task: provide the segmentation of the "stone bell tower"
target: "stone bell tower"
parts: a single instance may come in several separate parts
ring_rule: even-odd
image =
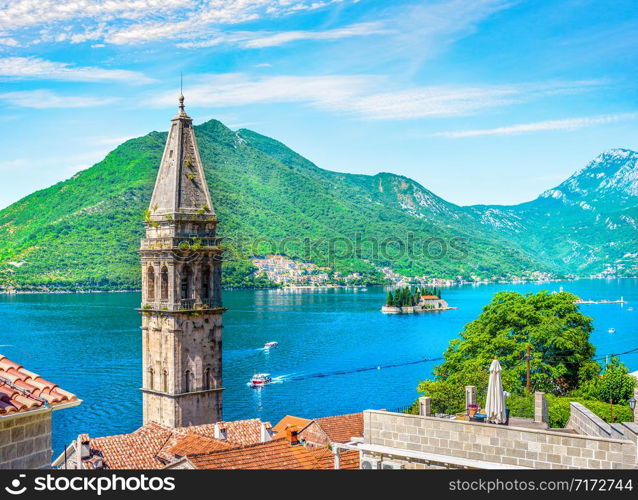
[[[171,427],[175,427],[213,423],[222,419],[222,314],[225,310],[221,303],[221,250],[216,232],[217,219],[213,209],[193,129],[192,120],[184,111],[184,96],[179,94],[179,112],[172,120],[149,208],[145,216],[146,236],[141,242],[142,289],[143,387],[143,423],[154,422]]]

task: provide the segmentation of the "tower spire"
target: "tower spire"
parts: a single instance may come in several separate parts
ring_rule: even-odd
[[[180,74],[180,93],[178,98],[180,114],[185,114],[184,104],[183,87],[183,77],[181,71]]]
[[[222,327],[221,280],[222,249],[216,231],[217,221],[212,205],[191,119],[184,111],[180,84],[180,112],[172,119],[145,223],[147,236],[141,241],[142,291],[143,410],[144,423],[155,422],[168,427],[178,427],[216,423],[222,419]]]

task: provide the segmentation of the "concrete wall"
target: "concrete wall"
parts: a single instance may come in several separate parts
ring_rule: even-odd
[[[0,469],[36,469],[49,468],[51,464],[52,451],[51,440],[51,410],[47,410],[31,412],[0,418]]]
[[[612,426],[597,416],[590,410],[579,403],[570,402],[570,416],[566,428],[572,429],[581,434],[606,438],[612,438],[617,439],[622,437],[619,433],[614,430]]]
[[[369,410],[364,412],[364,443],[394,448],[525,467],[546,469],[563,468],[638,468],[635,441],[585,436],[556,431],[531,429],[428,417]],[[391,458],[403,462],[406,468],[416,468],[424,466],[417,460],[402,460]]]

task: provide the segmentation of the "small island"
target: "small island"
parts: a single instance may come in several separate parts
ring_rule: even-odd
[[[436,287],[432,289],[418,287],[413,291],[411,287],[404,287],[388,292],[386,304],[382,306],[381,312],[388,314],[398,314],[443,311],[456,308],[449,307],[447,302],[441,298],[441,292],[440,288]]]

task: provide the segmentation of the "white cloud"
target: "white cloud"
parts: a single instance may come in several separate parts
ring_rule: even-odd
[[[193,102],[200,106],[220,107],[237,106],[261,103],[306,102],[322,106],[331,106],[335,107],[349,99],[353,99],[363,90],[369,86],[374,77],[358,76],[275,76],[252,80],[243,74],[223,74],[199,78],[202,82],[191,86],[184,91],[188,102]],[[176,102],[174,93],[165,93],[155,97],[151,102],[156,105],[172,105]]]
[[[116,44],[136,44],[166,39],[179,40],[205,36],[213,26],[237,24],[262,18],[270,18],[289,15],[302,11],[316,10],[346,0],[311,1],[307,0],[111,0],[98,2],[91,0],[0,0],[0,24],[5,30],[22,34],[28,28],[39,29],[39,38],[31,39],[28,44],[46,41],[80,43],[89,41],[106,42]]]
[[[193,6],[195,2],[191,0],[111,0],[99,2],[88,0],[5,0],[0,3],[0,26],[16,28],[22,28],[41,25],[63,21],[69,21],[85,19],[94,19],[111,20],[116,18],[135,19],[152,14],[167,14],[181,8]]]
[[[83,67],[61,62],[50,61],[34,57],[0,57],[0,78],[7,77],[22,79],[36,79],[91,82],[110,82],[123,81],[133,84],[145,84],[155,81],[140,73],[127,70],[98,68],[100,67]]]
[[[623,120],[638,118],[638,113],[622,113],[620,114],[614,114],[575,118],[556,120],[552,120],[523,124],[487,129],[468,130],[441,132],[434,135],[452,138],[458,138],[482,136],[497,135],[508,135],[544,131],[552,131],[559,130],[566,131],[579,129],[597,125],[611,123]]]
[[[0,37],[0,46],[13,47],[17,47],[20,45],[18,41],[13,38],[9,37]]]
[[[319,31],[304,30],[275,32],[238,32],[222,33],[204,40],[184,42],[177,44],[181,48],[196,48],[209,47],[224,44],[234,44],[244,48],[251,48],[255,49],[279,46],[291,42],[303,40],[324,40],[331,41],[344,38],[394,33],[394,31],[383,27],[382,23],[371,22],[353,24],[345,27]]]
[[[76,108],[100,106],[112,103],[118,100],[117,98],[92,97],[84,96],[64,96],[48,90],[32,90],[30,91],[19,91],[3,93],[0,94],[0,99],[5,101],[9,104],[23,107],[40,109],[55,108]]]
[[[256,78],[241,74],[222,74],[198,77],[186,91],[187,100],[199,106],[212,107],[226,107],[265,103],[298,103],[311,105],[321,109],[370,120],[396,120],[465,115],[485,109],[525,102],[551,95],[581,92],[597,86],[599,82],[590,81],[560,82],[531,84],[470,86],[436,86],[391,90],[392,82],[386,77],[375,75],[278,76]],[[174,93],[164,93],[153,98],[151,104],[173,106],[175,101]]]

